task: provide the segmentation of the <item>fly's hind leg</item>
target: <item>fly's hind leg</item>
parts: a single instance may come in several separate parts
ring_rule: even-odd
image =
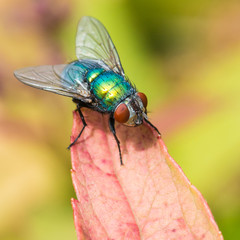
[[[121,150],[120,146],[120,142],[116,135],[115,126],[115,120],[112,115],[111,117],[110,115],[109,122],[109,127],[114,136],[115,140],[116,140],[119,152],[120,160],[121,165],[123,165]]]
[[[81,106],[82,107],[79,103],[77,106],[77,109],[76,109],[78,112],[81,118],[83,124],[83,128],[82,129],[78,135],[75,139],[68,147],[69,150],[77,141],[80,137],[84,130],[87,125],[85,121],[84,116],[81,110]]]

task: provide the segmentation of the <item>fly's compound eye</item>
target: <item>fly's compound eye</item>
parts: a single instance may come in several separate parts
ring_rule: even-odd
[[[146,109],[148,102],[146,95],[144,93],[138,92],[137,94],[140,98],[142,101],[144,108]]]
[[[126,123],[129,119],[130,113],[127,106],[123,103],[121,103],[117,108],[114,113],[114,116],[115,120],[119,122],[120,123]]]

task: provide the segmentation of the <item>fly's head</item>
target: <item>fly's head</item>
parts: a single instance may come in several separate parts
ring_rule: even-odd
[[[114,115],[115,120],[125,125],[130,126],[135,126],[140,125],[142,124],[144,119],[147,119],[147,109],[146,111],[147,103],[147,98],[145,94],[143,93],[137,92],[137,93],[127,98],[118,105],[115,110]]]

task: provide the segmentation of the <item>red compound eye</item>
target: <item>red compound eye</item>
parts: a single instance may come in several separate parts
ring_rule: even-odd
[[[146,95],[144,93],[138,92],[137,94],[140,98],[142,101],[144,107],[146,108],[147,106],[148,101]]]
[[[127,107],[124,103],[121,103],[117,108],[114,113],[114,116],[115,120],[119,122],[120,123],[126,123],[129,119],[130,113]]]

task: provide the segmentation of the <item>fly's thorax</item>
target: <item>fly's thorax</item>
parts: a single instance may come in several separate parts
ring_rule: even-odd
[[[87,72],[86,77],[87,81],[90,83],[92,83],[99,75],[105,71],[103,68],[93,68],[95,69],[91,69]]]
[[[128,96],[134,93],[136,91],[135,90],[128,81],[125,80],[124,77],[111,71],[102,71],[91,83],[91,91],[94,97],[97,99],[99,108],[104,110],[108,112],[112,112],[118,104],[120,102]]]
[[[135,126],[140,125],[142,124],[144,119],[147,119],[146,108],[146,102],[144,98],[139,93],[135,93],[124,100],[116,107],[114,115],[115,119],[119,122],[123,123],[124,125],[131,126]],[[145,94],[144,97],[146,97]]]

